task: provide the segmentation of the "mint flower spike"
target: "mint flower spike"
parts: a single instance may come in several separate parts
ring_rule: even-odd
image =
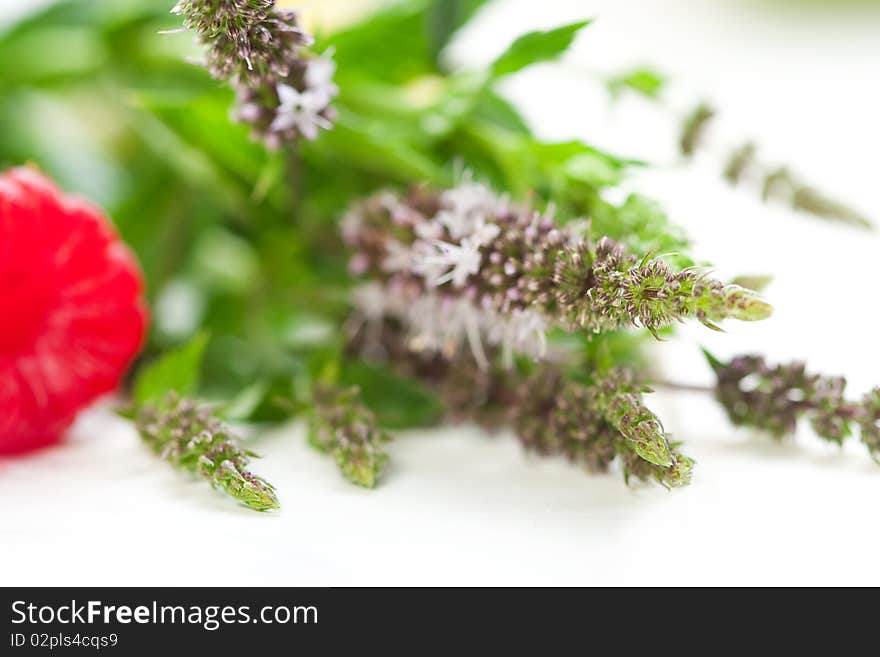
[[[627,485],[633,478],[643,481],[654,480],[668,489],[689,485],[694,461],[678,452],[678,444],[669,443],[659,420],[641,401],[639,388],[632,383],[632,374],[625,370],[617,369],[596,376],[592,385],[568,380],[560,370],[546,364],[519,386],[512,424],[526,447],[544,454],[562,452],[572,460],[584,463],[590,471],[605,471],[616,457],[620,457]]]
[[[313,406],[309,421],[308,440],[316,448],[333,456],[344,477],[354,484],[373,489],[377,484],[387,462],[387,456],[382,446],[390,440],[390,436],[377,427],[375,415],[361,402],[359,387],[339,388],[323,385],[316,387],[313,393]]]
[[[666,467],[659,466],[644,459],[633,451],[621,450],[621,457],[625,483],[630,484],[631,479],[635,478],[641,481],[654,480],[668,490],[686,486],[691,483],[694,460],[679,452],[678,448],[680,444],[674,442],[669,444],[670,455],[672,456],[672,463]]]
[[[489,431],[510,428],[525,448],[542,456],[561,455],[593,472],[606,472],[615,461],[621,464],[626,482],[654,480],[668,489],[688,485],[694,461],[681,454],[677,444],[668,442],[658,419],[641,404],[640,394],[644,389],[634,385],[632,375],[622,370],[594,374],[593,382],[585,382],[572,378],[557,364],[546,362],[538,364],[531,373],[504,368],[498,347],[489,349],[485,355],[492,365],[484,370],[468,354],[460,353],[448,358],[439,353],[427,353],[413,349],[399,323],[389,317],[371,337],[362,331],[352,336],[347,349],[359,353],[374,338],[380,339],[379,351],[399,375],[416,379],[434,389],[445,407],[447,419],[453,422],[475,422]]]
[[[664,468],[672,466],[675,461],[671,452],[662,424],[655,414],[646,407],[641,398],[641,392],[647,390],[634,385],[630,372],[620,369],[614,369],[597,377],[598,399],[599,409],[610,423],[630,444],[634,452],[645,461]]]
[[[208,46],[207,65],[214,77],[253,87],[266,82],[272,83],[290,74],[293,65],[301,59],[301,49],[310,46],[313,41],[312,37],[298,26],[297,12],[275,9],[275,0],[182,0],[171,11],[182,16],[184,26],[196,32],[203,43]]]
[[[598,332],[640,325],[654,332],[676,321],[696,318],[709,328],[720,330],[716,323],[728,318],[746,321],[764,320],[772,314],[772,307],[751,290],[735,285],[726,285],[709,277],[708,272],[693,267],[677,272],[672,271],[663,259],[646,255],[640,262],[622,246],[604,237],[594,246],[584,244],[566,251],[557,261],[554,278],[559,288],[557,295],[560,308],[571,325]]]
[[[275,4],[275,0],[181,0],[172,8],[171,13],[183,16],[185,27],[192,30],[205,37],[215,37],[222,33],[233,35],[245,32],[253,25],[267,18],[269,12]]]
[[[195,31],[206,48],[205,65],[215,78],[227,80],[236,92],[236,119],[251,126],[253,138],[262,140],[270,148],[278,148],[285,143],[292,143],[301,138],[311,140],[317,137],[321,129],[331,129],[335,115],[331,102],[339,91],[333,80],[335,65],[328,54],[320,56],[308,50],[314,38],[300,27],[298,14],[293,11],[276,9],[274,0],[180,0],[171,11],[182,16],[184,26]]]
[[[841,444],[858,429],[860,439],[875,461],[880,462],[880,388],[874,389],[857,402],[848,401],[845,396],[845,378],[808,373],[804,364],[799,362],[770,366],[761,355],[739,355],[726,364],[704,351],[717,377],[715,396],[725,409],[732,423],[738,426],[751,426],[765,431],[779,440],[793,434],[801,417],[807,419],[818,436],[832,443]]]
[[[485,186],[467,179],[454,188],[441,191],[418,188],[403,197],[386,191],[356,203],[342,221],[343,236],[353,251],[349,269],[373,281],[355,293],[355,302],[364,323],[383,317],[394,318],[408,328],[410,343],[419,350],[451,355],[466,345],[482,368],[490,367],[485,352],[499,346],[509,367],[514,353],[541,360],[547,353],[547,331],[556,327],[571,331],[605,332],[641,326],[655,333],[675,321],[694,318],[717,330],[716,322],[729,318],[752,321],[767,318],[773,309],[754,292],[738,286],[726,286],[696,269],[674,272],[662,258],[646,256],[641,260],[608,237],[593,243],[571,225],[558,225],[550,210],[540,212],[497,195]]]
[[[280,508],[273,486],[247,470],[250,460],[257,455],[239,446],[237,436],[211,413],[210,409],[191,400],[181,398],[175,393],[170,393],[159,402],[146,404],[139,408],[136,415],[136,427],[146,444],[163,459],[182,469],[192,472],[209,482],[214,488],[222,491],[254,510],[266,511]]]
[[[880,387],[876,387],[866,394],[862,400],[856,419],[860,430],[861,441],[865,445],[874,461],[880,464]]]

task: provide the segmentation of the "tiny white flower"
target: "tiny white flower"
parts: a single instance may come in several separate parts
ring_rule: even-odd
[[[498,199],[492,191],[484,185],[468,181],[441,194],[442,209],[436,214],[436,220],[446,227],[453,239],[459,239],[472,235],[480,222],[485,223],[485,218],[498,203]]]
[[[386,247],[386,255],[382,262],[382,270],[389,273],[404,271],[408,270],[412,267],[414,255],[411,249],[397,240],[388,240]]]
[[[512,313],[511,322],[515,327],[514,336],[515,340],[513,346],[518,350],[537,359],[542,358],[546,355],[546,322],[543,316],[531,310],[523,310],[519,309]]]
[[[487,328],[489,342],[502,347],[502,355],[506,367],[513,367],[513,353],[522,353],[536,360],[543,358],[546,354],[546,323],[543,317],[534,311],[518,309],[512,312],[510,316],[495,315]]]
[[[480,369],[486,371],[489,367],[489,363],[482,344],[482,334],[484,330],[484,325],[486,317],[484,313],[470,303],[463,300],[461,306],[466,306],[466,312],[461,316],[464,332],[467,339],[472,354]]]
[[[309,90],[316,90],[331,98],[335,97],[338,92],[338,88],[333,80],[336,69],[336,64],[328,55],[309,60],[305,71],[304,78],[305,84]]]
[[[280,132],[294,128],[303,136],[310,140],[316,138],[320,128],[332,128],[331,122],[319,114],[328,107],[330,99],[327,94],[321,91],[308,90],[301,92],[291,86],[278,83],[277,88],[280,104],[276,111],[276,116],[270,126],[270,130]]]
[[[435,217],[438,223],[446,228],[453,239],[459,239],[469,234],[471,227],[471,220],[468,215],[449,210],[440,210]]]
[[[487,221],[481,216],[476,220],[473,230],[471,238],[477,245],[484,245],[489,243],[499,235],[501,230],[499,226],[493,223]]]
[[[412,302],[406,312],[406,320],[409,325],[410,339],[410,345],[414,350],[431,352],[440,350],[444,342],[443,330],[449,331],[454,329],[451,323],[439,321],[441,314],[439,310],[439,300],[433,295],[426,295]]]
[[[469,300],[450,297],[439,297],[435,295],[425,295],[409,305],[405,312],[405,320],[410,328],[409,345],[417,351],[440,352],[451,358],[460,348],[465,339],[475,360],[481,368],[488,368],[488,362],[483,346],[482,337],[485,314]]]
[[[443,233],[443,228],[438,222],[431,220],[426,221],[421,221],[415,224],[414,231],[417,237],[428,242],[439,240]]]
[[[429,284],[439,286],[447,282],[451,281],[455,287],[463,287],[468,278],[472,275],[478,273],[482,258],[478,244],[469,238],[464,238],[459,245],[441,241],[433,242],[437,251],[434,255],[423,258],[423,263],[429,267],[436,267],[441,271],[448,268],[446,272],[438,277],[429,276]]]
[[[434,241],[430,242],[419,240],[413,243],[411,267],[413,273],[420,275],[425,279],[429,286],[433,286],[435,281],[447,271],[448,267],[446,261],[438,258],[436,249],[433,245]]]
[[[445,191],[441,194],[441,201],[446,208],[462,213],[474,212],[493,207],[497,202],[497,197],[488,187],[480,183],[468,181]]]

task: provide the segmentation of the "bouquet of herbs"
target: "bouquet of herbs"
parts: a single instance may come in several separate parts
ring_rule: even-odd
[[[766,320],[773,309],[760,295],[761,280],[716,280],[658,204],[638,194],[613,203],[608,193],[644,164],[583,143],[540,140],[499,90],[500,82],[528,67],[561,58],[590,21],[522,34],[483,70],[453,70],[441,54],[487,0],[404,0],[385,4],[331,32],[312,34],[296,11],[267,0],[114,0],[61,0],[0,33],[0,165],[34,164],[0,179],[0,307],[8,327],[0,330],[0,368],[9,383],[3,388],[0,451],[52,443],[93,396],[121,386],[125,414],[155,454],[259,511],[278,507],[273,485],[251,472],[253,453],[242,447],[230,423],[272,424],[303,416],[311,444],[331,457],[347,480],[367,488],[380,484],[395,430],[463,420],[514,433],[529,451],[567,457],[592,472],[618,468],[628,481],[655,481],[669,488],[688,484],[695,466],[684,446],[670,439],[646,396],[655,374],[643,348],[688,321],[719,331],[725,322]],[[754,426],[782,438],[805,416],[819,437],[837,443],[856,435],[874,458],[880,457],[880,388],[861,399],[846,398],[844,379],[810,374],[799,364],[772,365],[752,354],[724,362],[706,354],[718,381],[714,393],[734,424]],[[732,182],[757,181],[766,199],[782,199],[797,209],[867,227],[863,216],[799,180],[784,167],[765,166],[749,143],[731,153],[724,175]],[[663,76],[641,68],[604,81],[611,93],[663,94]],[[687,157],[699,149],[712,109],[702,104],[682,120],[681,151]],[[35,169],[104,208],[116,229],[91,205],[88,215]],[[25,238],[55,277],[37,279],[33,260],[16,259]],[[136,255],[145,280],[133,258],[119,256],[120,237]],[[47,301],[26,312],[31,299]]]

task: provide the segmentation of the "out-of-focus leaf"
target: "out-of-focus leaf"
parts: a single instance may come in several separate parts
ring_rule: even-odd
[[[177,18],[169,14],[162,4],[152,0],[114,0],[110,2],[95,2],[91,0],[57,0],[31,14],[27,14],[19,21],[0,33],[1,38],[14,38],[22,34],[38,32],[60,26],[87,26],[101,32],[113,29],[121,25],[148,20],[158,17],[164,18],[166,26],[171,27],[180,22]]]
[[[593,224],[592,228],[595,236],[607,236],[623,243],[635,253],[643,254],[651,252],[666,256],[667,260],[676,265],[682,267],[693,265],[694,261],[689,256],[690,243],[683,231],[671,222],[663,209],[657,202],[637,194],[631,194],[620,207],[605,203],[598,203],[592,216]]]
[[[347,166],[354,166],[377,175],[389,176],[393,179],[408,181],[416,180],[437,181],[444,179],[442,169],[426,155],[427,147],[418,143],[428,139],[426,135],[417,136],[412,132],[413,126],[406,127],[392,124],[375,122],[349,113],[341,114],[333,131],[328,131],[314,147],[334,156],[340,164],[344,161]]]
[[[112,112],[104,112],[100,100],[57,92],[27,91],[20,89],[5,97],[0,92],[0,166],[32,162],[50,175],[65,189],[85,196],[108,210],[122,197],[126,173],[115,168],[107,149],[107,143],[116,128]],[[102,120],[96,125],[98,116]]]
[[[492,66],[492,74],[497,77],[514,73],[534,64],[554,60],[560,57],[572,44],[579,31],[590,23],[590,21],[581,21],[547,31],[534,31],[523,35],[516,39],[503,54],[498,57]]]
[[[395,84],[388,84],[383,81],[363,78],[351,80],[342,90],[337,106],[361,115],[380,115],[389,120],[398,120],[417,121],[421,113],[446,91],[446,81],[433,75],[416,77],[405,85]],[[431,83],[436,81],[440,89],[430,89]]]
[[[222,406],[219,410],[220,415],[228,420],[235,421],[245,421],[250,419],[265,400],[271,388],[270,382],[263,380],[259,380],[244,389],[231,400]]]
[[[424,26],[431,0],[410,0],[406,2],[397,2],[334,34],[326,42],[335,49],[334,58],[338,65],[338,80],[344,84],[347,77],[370,77],[392,83],[399,83],[417,76],[434,72],[435,68]]]
[[[194,251],[192,256],[193,274],[205,287],[232,293],[243,294],[252,289],[259,280],[260,270],[260,258],[252,243],[217,225],[202,232],[194,246]]]
[[[96,40],[93,31],[86,28],[58,27],[43,32],[35,33],[26,33],[19,37],[2,42],[0,46],[0,80],[5,87],[23,83],[36,84],[48,81],[86,75],[97,72],[106,56],[103,44]]]
[[[597,187],[613,186],[619,183],[622,177],[621,169],[615,166],[606,158],[594,152],[584,152],[571,158],[566,162],[564,170],[567,176],[573,180]]]
[[[196,333],[204,315],[206,304],[206,295],[204,289],[185,276],[179,276],[172,280],[159,291],[153,306],[153,332],[159,334],[160,339],[178,342],[190,338]]]
[[[427,25],[428,39],[432,55],[436,61],[443,50],[457,31],[472,18],[477,11],[491,0],[433,0],[427,15]]]
[[[606,370],[614,367],[627,366],[641,369],[647,365],[647,354],[644,346],[655,343],[654,338],[646,332],[618,331],[588,337],[576,336],[580,343],[580,350],[585,362],[584,372],[599,370]],[[666,333],[665,329],[661,332]]]
[[[532,174],[537,163],[534,159],[523,158],[531,143],[531,137],[502,127],[489,121],[482,121],[475,118],[461,126],[461,134],[456,144],[456,150],[469,164],[480,163],[486,170],[483,175],[495,173],[496,184],[517,197],[523,197],[534,189]]]
[[[507,130],[524,135],[530,135],[530,130],[521,114],[506,100],[491,90],[487,90],[478,97],[474,110],[474,115],[480,120],[501,126]]]
[[[158,360],[142,369],[134,385],[133,397],[136,404],[141,404],[159,399],[169,391],[175,391],[182,396],[193,393],[198,387],[202,360],[208,341],[208,334],[200,333],[182,347],[168,351]]]
[[[532,139],[529,143],[529,151],[540,169],[535,173],[535,177],[546,180],[550,187],[549,192],[552,200],[570,193],[575,189],[588,190],[595,193],[606,187],[617,185],[621,180],[626,167],[635,163],[608,154],[581,141],[575,140],[565,142],[549,143],[540,142]]]
[[[235,184],[228,174],[204,151],[205,144],[193,144],[188,142],[170,126],[151,113],[140,112],[133,115],[131,124],[149,147],[182,177],[201,186],[206,191],[212,191],[216,199],[222,204],[237,211],[244,212],[248,205],[247,196],[240,185]]]
[[[399,377],[386,368],[358,362],[349,363],[341,375],[341,384],[360,386],[362,397],[365,404],[376,413],[378,424],[386,429],[402,429],[429,425],[435,422],[441,417],[443,409],[436,396],[423,386],[412,380]]]
[[[115,0],[111,2],[87,2],[83,0],[63,0],[30,15],[4,30],[0,29],[0,89],[20,85],[60,86],[110,74],[113,69],[125,70],[126,74],[147,81],[155,69],[161,69],[165,78],[179,78],[182,72],[196,67],[186,65],[180,60],[186,51],[192,52],[191,40],[157,39],[157,32],[177,25],[178,19],[168,13],[166,8],[152,0]]]
[[[629,90],[651,99],[657,98],[662,92],[666,83],[666,79],[664,75],[653,69],[645,67],[639,67],[611,77],[607,81],[608,88],[613,97],[617,97],[625,90]]]
[[[270,152],[250,138],[246,128],[230,121],[231,94],[225,90],[217,91],[194,98],[186,98],[179,102],[144,91],[133,95],[131,102],[143,111],[150,112],[145,118],[136,116],[133,120],[143,122],[136,128],[153,134],[153,146],[157,149],[178,145],[171,157],[180,158],[179,164],[191,179],[206,183],[212,178],[222,180],[224,199],[237,208],[252,206],[263,199],[278,207],[291,192],[280,185],[284,164],[283,154]],[[169,133],[161,130],[151,118],[158,118]]]

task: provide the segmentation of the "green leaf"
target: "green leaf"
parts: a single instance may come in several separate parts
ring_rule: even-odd
[[[442,417],[442,406],[434,393],[416,381],[398,376],[386,367],[371,365],[358,361],[346,363],[340,381],[343,385],[359,387],[363,401],[375,414],[379,425],[387,429],[402,429],[429,426]]]
[[[594,237],[608,236],[623,243],[633,252],[643,254],[653,251],[660,254],[671,264],[679,268],[693,265],[694,261],[689,255],[690,243],[684,231],[670,220],[660,204],[639,194],[631,194],[620,207],[602,201],[597,204],[592,215],[592,228]]]
[[[646,67],[639,67],[609,78],[606,83],[612,96],[617,97],[625,90],[630,90],[650,99],[656,99],[664,89],[666,82],[665,76],[657,71]]]
[[[612,186],[618,184],[622,179],[622,170],[606,157],[599,153],[586,151],[573,157],[566,162],[564,172],[571,180],[587,184],[596,187]]]
[[[253,289],[259,280],[260,272],[259,254],[252,243],[221,227],[215,226],[202,231],[194,247],[192,264],[196,278],[205,286],[211,289],[233,293],[243,294]]]
[[[724,363],[705,348],[701,348],[701,350],[708,363],[714,372],[718,373],[720,369],[726,365]]]
[[[477,11],[490,0],[434,0],[427,14],[427,25],[428,41],[435,61],[454,35],[464,24],[468,22]]]
[[[429,158],[424,148],[396,123],[371,120],[354,114],[341,112],[333,130],[326,133],[318,143],[314,144],[314,149],[323,149],[340,166],[359,167],[370,174],[406,181],[422,181],[444,182],[444,170]]]
[[[222,406],[218,413],[226,420],[235,421],[245,421],[250,419],[266,398],[270,390],[270,382],[265,380],[259,380],[245,388],[231,400]]]
[[[581,21],[547,31],[536,31],[525,34],[514,41],[511,45],[492,65],[492,73],[495,78],[517,72],[536,63],[550,61],[557,59],[570,47],[579,31],[592,21]]]
[[[202,359],[209,339],[208,334],[203,332],[198,334],[185,345],[167,352],[155,362],[144,368],[136,380],[133,397],[136,404],[157,400],[172,390],[182,395],[192,394],[198,386]]]
[[[541,174],[552,186],[548,191],[553,199],[565,198],[567,191],[580,190],[598,190],[605,187],[617,185],[621,181],[626,168],[633,163],[604,152],[578,140],[554,143],[545,143],[532,140],[529,146],[529,158],[538,166]]]
[[[486,89],[478,98],[473,112],[475,117],[524,136],[530,136],[531,132],[525,120],[514,106],[490,89]]]
[[[377,12],[369,14],[362,20],[331,35],[319,42],[319,49],[332,46],[335,50],[334,58],[337,63],[337,81],[344,91],[348,77],[371,77],[390,83],[399,83],[420,75],[433,73],[435,69],[424,28],[425,20],[429,6],[428,0],[411,0],[407,2],[395,2]]]

